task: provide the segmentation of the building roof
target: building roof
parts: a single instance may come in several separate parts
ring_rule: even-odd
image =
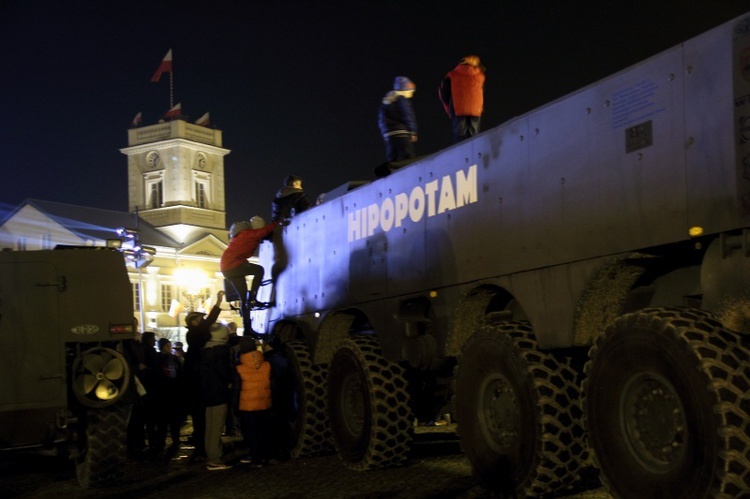
[[[103,240],[117,238],[116,229],[122,227],[139,230],[140,242],[146,245],[168,247],[179,249],[182,245],[163,233],[146,221],[132,213],[109,210],[34,199],[27,199],[12,213],[5,219],[3,223],[14,216],[16,212],[26,205],[33,207],[52,219],[67,229],[85,239]]]

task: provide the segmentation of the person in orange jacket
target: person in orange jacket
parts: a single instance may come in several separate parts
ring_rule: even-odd
[[[481,63],[478,56],[471,55],[463,58],[455,68],[449,72],[439,85],[438,92],[440,100],[447,114],[451,118],[455,142],[459,142],[477,134],[480,128],[480,122],[483,111],[483,91],[485,80],[485,68]]]
[[[241,381],[239,400],[239,407],[240,423],[245,443],[250,450],[250,454],[239,462],[246,464],[249,463],[255,466],[266,466],[269,462],[271,451],[271,427],[272,419],[271,364],[265,360],[262,349],[262,342],[246,336],[240,339],[239,348],[240,352],[239,363],[236,368]]]

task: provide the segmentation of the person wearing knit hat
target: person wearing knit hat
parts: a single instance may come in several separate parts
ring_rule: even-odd
[[[455,143],[475,135],[479,132],[481,116],[483,112],[483,91],[485,80],[485,68],[481,63],[478,56],[470,55],[461,59],[456,67],[447,74],[440,84],[438,90],[440,100],[446,112],[451,119]]]
[[[415,84],[408,78],[404,76],[397,76],[394,81],[393,89],[386,94],[382,100],[379,110],[379,127],[386,145],[386,158],[388,162],[401,162],[415,157],[415,143],[418,138],[417,121],[411,100],[416,89]]]
[[[210,329],[211,338],[201,352],[200,359],[200,372],[201,392],[205,406],[206,420],[205,443],[208,470],[224,470],[232,467],[221,460],[223,451],[221,438],[230,400],[230,387],[233,377],[232,367],[230,363],[230,352],[227,342],[229,335],[229,330],[224,324],[214,323]]]

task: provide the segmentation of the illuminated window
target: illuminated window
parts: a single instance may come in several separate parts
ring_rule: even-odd
[[[163,184],[161,180],[154,182],[150,183],[150,189],[148,203],[149,208],[155,209],[160,207],[163,203]]]
[[[206,191],[206,187],[207,187],[205,183],[201,181],[195,181],[195,195],[196,203],[199,208],[208,208],[208,197]]]
[[[210,198],[211,188],[211,174],[206,172],[198,171],[194,170],[193,173],[194,195],[194,199],[197,207],[202,208],[210,208],[211,196]]]
[[[150,209],[160,208],[164,203],[164,182],[161,171],[156,173],[151,173],[146,175],[144,179],[145,183],[145,205]]]
[[[161,307],[163,312],[169,312],[170,310],[172,299],[172,286],[163,284],[161,286]]]
[[[140,288],[139,283],[135,282],[134,281],[131,285],[134,305],[134,310],[136,311],[140,311]]]
[[[210,289],[208,288],[202,288],[199,295],[197,295],[197,299],[202,303],[204,302],[209,298],[210,294]]]

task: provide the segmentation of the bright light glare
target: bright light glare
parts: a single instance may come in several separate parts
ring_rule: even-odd
[[[174,275],[176,283],[181,287],[186,294],[193,295],[198,295],[202,289],[207,288],[209,283],[208,278],[205,272],[197,268],[186,268],[182,267],[175,270]]]

